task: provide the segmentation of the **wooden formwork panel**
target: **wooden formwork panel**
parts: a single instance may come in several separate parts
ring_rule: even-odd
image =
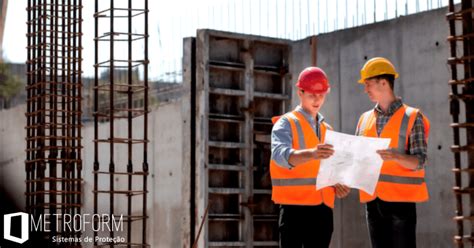
[[[271,183],[269,170],[270,154],[270,135],[272,127],[271,117],[286,113],[290,105],[291,88],[289,71],[290,41],[207,30],[198,30],[196,42],[196,59],[195,104],[196,131],[195,148],[196,152],[195,161],[196,172],[195,197],[196,214],[195,230],[199,229],[199,224],[204,220],[204,227],[199,247],[278,247],[278,208],[271,200]]]

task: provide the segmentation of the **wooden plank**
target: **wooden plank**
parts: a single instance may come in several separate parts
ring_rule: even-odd
[[[271,135],[269,134],[256,134],[255,137],[255,141],[265,143],[269,143],[270,145],[271,141]]]
[[[235,242],[236,241],[232,242],[209,242],[209,246],[212,247],[243,247],[245,246],[245,242],[239,242],[241,241]]]
[[[207,245],[209,234],[209,227],[208,220],[204,218],[204,214],[209,202],[207,190],[209,184],[208,179],[207,169],[205,165],[208,163],[208,149],[207,145],[208,129],[208,123],[207,116],[209,112],[209,98],[208,94],[209,80],[209,72],[206,68],[207,62],[209,59],[209,37],[206,32],[198,30],[196,42],[196,91],[195,95],[196,107],[195,113],[196,119],[196,145],[195,143],[196,155],[195,161],[196,167],[196,201],[196,210],[195,233],[197,233],[202,222],[203,224],[203,229],[197,245],[199,247],[207,247]]]
[[[259,67],[255,67],[254,69],[255,73],[261,73],[273,75],[277,75],[279,76],[281,74],[279,70],[281,69],[279,68],[273,68]]]
[[[251,52],[252,48],[252,42],[248,39],[243,42],[244,51],[242,54],[245,66],[244,85],[246,94],[244,99],[245,109],[244,114],[245,118],[244,129],[244,140],[246,147],[244,151],[244,158],[243,160],[245,169],[243,174],[242,181],[245,191],[242,199],[252,199],[253,193],[253,170],[252,166],[253,160],[253,109],[250,113],[250,108],[253,101],[254,82],[254,59]],[[247,248],[253,247],[253,235],[254,231],[252,213],[250,208],[244,207],[243,209],[244,217],[244,221],[242,229],[243,231],[243,239],[245,242]]]
[[[209,92],[215,94],[225,95],[234,96],[245,96],[245,91],[241,90],[229,89],[220,88],[216,88],[212,87],[214,88],[210,88]]]
[[[243,70],[245,67],[245,65],[241,63],[225,61],[221,61],[211,60],[208,62],[210,67],[218,68],[220,69],[239,70]]]
[[[256,246],[272,246],[277,247],[279,246],[278,241],[255,241],[254,244]]]
[[[210,193],[219,194],[240,194],[244,193],[244,189],[240,188],[208,188],[208,192]]]
[[[183,183],[182,188],[183,199],[190,199],[183,202],[183,209],[189,209],[189,216],[184,215],[181,219],[181,238],[183,247],[191,247],[195,236],[194,227],[196,219],[196,206],[195,208],[196,200],[195,182],[196,164],[194,158],[191,154],[191,151],[195,149],[195,141],[191,137],[195,137],[193,132],[197,130],[194,127],[191,132],[193,120],[195,123],[195,113],[193,113],[191,101],[193,92],[191,92],[192,84],[195,84],[195,72],[193,76],[196,65],[194,56],[196,40],[195,38],[185,38],[183,46],[183,67],[183,92],[185,92],[181,97],[182,105],[181,109],[183,120],[183,130],[182,128],[183,137],[188,137],[188,139],[182,141],[183,151],[183,166],[182,170],[183,176],[188,175],[189,179],[183,181],[187,183]],[[152,237],[156,239],[157,237]]]
[[[210,214],[209,216],[209,220],[212,221],[242,221],[243,217],[242,215],[238,214]]]
[[[216,113],[208,113],[210,119],[226,119],[226,118],[230,120],[238,120],[243,122],[244,121],[243,118],[244,118],[243,116],[235,115],[226,114]]]
[[[218,164],[209,164],[208,167],[208,169],[218,170],[233,171],[243,171],[244,169],[245,168],[241,165],[236,165]]]
[[[237,149],[246,148],[246,144],[242,143],[234,142],[226,142],[212,141],[208,141],[209,148],[210,147],[227,148],[232,148]]]
[[[290,97],[288,95],[272,93],[262,92],[254,92],[254,97],[263,98],[265,98],[277,100],[290,100]]]
[[[254,193],[257,194],[270,194],[272,193],[271,189],[254,189]]]
[[[218,117],[214,117],[210,116],[209,119],[209,121],[221,122],[228,123],[239,123],[239,124],[244,122],[243,120],[233,119],[222,118]]]

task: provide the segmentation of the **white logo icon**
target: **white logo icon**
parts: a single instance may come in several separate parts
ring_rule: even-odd
[[[4,239],[21,244],[25,243],[29,238],[29,214],[21,212],[16,212],[18,213],[8,214],[4,215]],[[11,222],[12,218],[17,216],[21,216],[21,235],[19,238],[11,235]]]

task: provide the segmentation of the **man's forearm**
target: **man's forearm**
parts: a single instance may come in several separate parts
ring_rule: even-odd
[[[305,163],[315,158],[313,157],[314,149],[305,149],[303,150],[294,150],[290,155],[288,161],[290,165],[297,166],[297,165]]]
[[[305,163],[311,160],[317,160],[326,159],[333,155],[334,151],[332,145],[328,144],[319,144],[317,147],[309,149],[298,150],[294,150],[290,155],[288,159],[289,164],[293,166],[297,166],[301,164]]]

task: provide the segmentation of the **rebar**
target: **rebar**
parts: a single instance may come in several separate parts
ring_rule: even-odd
[[[103,212],[107,209],[107,214],[124,216],[125,230],[111,230],[107,234],[94,232],[94,247],[123,247],[148,247],[147,240],[147,196],[148,156],[147,152],[148,136],[148,63],[148,0],[136,1],[119,1],[115,0],[105,1],[95,0],[95,60],[94,101],[94,215]],[[105,243],[97,242],[95,237],[105,235],[112,238],[119,237],[124,237],[126,242]],[[120,118],[126,122],[126,137],[120,134]],[[107,131],[99,130],[99,124],[102,120],[108,122]],[[122,72],[126,73],[128,77],[122,82],[115,75]],[[137,155],[134,148],[142,145],[143,155]],[[101,166],[101,161],[107,161],[109,167]],[[100,79],[104,74],[109,76],[105,81]],[[110,154],[102,153],[100,149],[107,149]],[[127,154],[125,158],[121,158],[121,151]],[[126,184],[119,184],[115,181],[126,181]],[[138,117],[143,118],[142,122],[134,120]],[[138,100],[143,100],[143,104],[137,104]],[[133,31],[142,28],[142,32]],[[109,52],[103,52],[102,47]],[[117,146],[124,144],[125,148]]]
[[[82,204],[81,200],[82,190],[81,130],[82,46],[82,0],[29,0],[27,10],[28,19],[27,24],[27,111],[25,115],[27,120],[26,131],[26,210],[36,218],[47,215],[72,215],[80,214]],[[50,233],[43,230],[45,239],[50,240],[52,236],[71,238],[78,238],[82,234],[74,227],[67,228],[63,217],[50,222]],[[80,242],[64,242],[60,244],[70,247],[81,247]]]
[[[448,82],[451,87],[450,100],[450,112],[453,122],[451,126],[453,129],[454,143],[451,147],[454,157],[454,166],[453,170],[455,178],[455,186],[452,188],[455,194],[456,208],[454,220],[456,221],[457,232],[454,237],[454,241],[458,247],[463,248],[467,242],[472,248],[474,237],[474,145],[474,107],[474,87],[472,82],[474,75],[474,28],[472,24],[474,8],[472,8],[472,2],[463,0],[460,5],[455,5],[453,0],[450,0],[446,17],[449,23],[450,33],[447,39],[450,44],[450,57],[447,61],[451,69],[451,80]],[[461,105],[464,104],[465,113],[461,113]],[[458,46],[462,47],[462,52],[458,51]],[[464,131],[466,139],[462,141]],[[470,209],[463,209],[464,206],[469,206]],[[455,30],[460,26],[463,30]],[[463,182],[464,177],[469,180]],[[464,228],[469,225],[471,228]],[[463,165],[463,161],[468,162]],[[467,159],[463,160],[464,155]]]

